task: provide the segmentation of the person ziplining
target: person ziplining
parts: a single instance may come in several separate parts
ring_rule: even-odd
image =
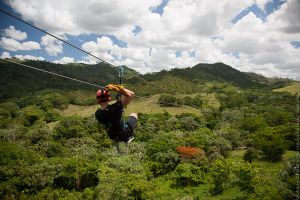
[[[134,92],[128,89],[124,88],[124,86],[115,84],[109,84],[103,89],[97,90],[96,96],[98,103],[101,107],[95,112],[95,116],[99,123],[104,124],[107,132],[110,139],[117,142],[123,141],[123,142],[127,143],[131,142],[134,138],[133,133],[135,127],[138,119],[137,113],[131,113],[127,121],[122,120],[122,114],[124,110],[124,107],[128,105],[132,100],[134,96]],[[111,98],[110,91],[115,91],[122,95],[122,97],[117,99],[116,103],[109,105]]]

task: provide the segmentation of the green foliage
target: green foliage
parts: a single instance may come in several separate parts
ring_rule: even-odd
[[[179,147],[181,142],[180,139],[173,136],[172,133],[168,133],[160,132],[160,134],[156,137],[150,140],[147,144],[146,151],[147,149],[146,154],[150,159],[150,160],[154,162],[150,162],[150,168],[154,175],[160,175],[171,171],[174,170],[179,161],[179,158],[177,153],[176,152],[176,148],[178,145]]]
[[[282,189],[285,199],[295,199],[299,193],[298,188],[299,190],[299,155],[297,155],[297,157],[292,158],[286,161],[284,168],[281,170],[280,175],[280,179],[282,180],[283,184]]]
[[[237,148],[243,145],[243,141],[240,139],[242,139],[241,135],[240,130],[233,128],[232,128],[225,127],[220,130],[217,131],[223,138],[229,142],[232,147],[233,148]]]
[[[97,185],[99,181],[99,179],[97,173],[97,163],[89,162],[90,161],[86,158],[82,156],[75,156],[70,158],[69,158],[61,162],[63,160],[57,160],[62,164],[62,168],[59,173],[55,178],[53,181],[53,186],[57,188],[62,188],[72,190],[70,189],[82,190],[88,187],[92,187]]]
[[[169,94],[163,94],[159,97],[158,102],[161,106],[170,107],[177,106],[181,106],[182,104],[182,100],[177,98],[173,95]]]
[[[264,113],[266,121],[270,126],[275,126],[285,124],[293,121],[294,117],[293,114],[281,108],[273,108],[273,109],[268,112]]]
[[[75,116],[70,116],[72,117],[67,117],[63,118],[55,128],[55,138],[58,139],[62,138],[67,139],[79,137],[82,137],[86,132],[85,126],[83,122],[81,117]]]
[[[20,109],[18,105],[16,103],[7,101],[7,102],[2,103],[0,104],[0,108],[4,109],[8,111],[9,111],[10,115],[13,117],[15,117],[16,116],[19,109]]]
[[[234,169],[234,173],[237,178],[237,180],[235,183],[236,185],[240,187],[241,191],[245,191],[247,194],[251,194],[255,192],[255,177],[257,172],[255,171],[254,166],[254,165],[247,163],[238,163],[237,167],[235,164]]]
[[[10,143],[2,142],[1,141],[0,150],[1,155],[0,160],[0,164],[1,166],[8,165],[12,165],[16,163],[19,159],[23,158],[22,150],[21,149],[18,145]]]
[[[174,171],[174,174],[176,182],[177,185],[180,186],[197,185],[203,183],[204,183],[205,179],[205,171],[204,171],[199,167],[189,163],[179,163]]]
[[[50,110],[45,113],[45,117],[44,119],[47,123],[54,122],[59,120],[61,116],[59,112],[54,110]]]
[[[39,152],[43,155],[49,158],[52,157],[62,156],[64,154],[63,151],[64,151],[63,147],[60,143],[53,141],[39,141],[34,145],[34,149]]]
[[[277,135],[273,128],[268,128],[257,132],[253,135],[254,141],[254,147],[262,151],[264,158],[271,161],[277,161],[282,159],[282,156],[287,148],[287,143],[284,139],[282,135],[278,134]]]
[[[243,159],[246,161],[251,162],[252,162],[258,159],[259,157],[259,150],[255,148],[251,147],[249,147],[244,155]]]
[[[20,110],[19,119],[25,127],[26,126],[32,126],[32,125],[40,120],[43,120],[44,118],[44,113],[39,107],[32,105],[30,106],[28,106]]]
[[[10,121],[11,121],[11,114],[7,109],[1,108],[0,109],[0,128],[4,128],[8,126]]]
[[[264,128],[267,126],[265,119],[259,116],[255,116],[257,117],[247,117],[243,119],[241,123],[241,127],[242,129],[250,132],[254,132]]]
[[[210,172],[209,172],[213,180],[214,187],[211,190],[211,194],[214,196],[218,194],[222,194],[224,192],[226,183],[230,182],[231,179],[230,178],[232,173],[233,165],[232,167],[232,162],[231,160],[219,159],[214,161],[210,168]]]

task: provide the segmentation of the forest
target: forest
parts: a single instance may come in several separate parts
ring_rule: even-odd
[[[103,127],[97,123],[94,114],[97,108],[95,95],[97,88],[83,86],[78,83],[26,69],[0,61],[1,84],[0,113],[0,165],[0,198],[5,200],[20,199],[79,200],[134,199],[138,200],[147,199],[193,200],[202,199],[250,199],[294,200],[299,198],[299,92],[282,89],[287,86],[300,83],[292,80],[276,78],[268,78],[252,73],[241,72],[221,63],[211,64],[201,64],[185,69],[176,69],[143,75],[129,69],[125,74],[124,85],[135,92],[137,96],[127,109],[137,111],[139,118],[134,140],[130,144],[120,143],[120,153],[116,151],[115,143],[109,139]],[[68,76],[103,85],[118,81],[117,72],[104,64],[92,66],[75,64],[61,65],[37,61],[26,61],[28,65],[35,66]],[[72,106],[78,109],[76,113],[69,110]],[[124,120],[129,115],[125,111]]]

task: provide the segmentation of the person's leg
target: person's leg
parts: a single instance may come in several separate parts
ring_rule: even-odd
[[[131,142],[134,138],[133,133],[134,128],[136,127],[137,119],[138,118],[136,113],[131,113],[126,123],[128,127],[126,130],[127,130],[127,133],[128,135],[125,141],[127,143]]]
[[[135,128],[137,121],[138,118],[137,113],[131,113],[129,117],[127,123],[132,127],[129,127],[133,130]]]

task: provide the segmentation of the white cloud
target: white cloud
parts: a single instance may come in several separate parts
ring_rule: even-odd
[[[72,63],[76,63],[75,62],[74,58],[68,57],[64,57],[59,60],[52,61],[55,63],[64,64]]]
[[[36,60],[43,61],[46,60],[42,57],[40,57],[29,55],[16,55],[13,57],[15,57],[21,60]]]
[[[39,43],[32,41],[30,41],[20,42],[14,39],[10,38],[2,37],[0,41],[0,47],[8,51],[31,50],[37,50],[41,49]]]
[[[243,71],[255,71],[270,76],[277,75],[288,76],[292,73],[299,74],[299,49],[295,49],[290,45],[290,41],[300,41],[300,0],[289,0],[276,11],[270,14],[264,22],[251,12],[233,25],[230,21],[243,10],[254,4],[265,11],[265,6],[271,0],[243,0],[225,1],[213,0],[209,1],[189,0],[170,0],[165,8],[162,15],[150,12],[150,8],[159,5],[162,0],[130,0],[126,1],[114,0],[109,1],[103,0],[93,0],[89,1],[79,0],[66,0],[62,3],[57,0],[50,1],[44,0],[37,1],[33,0],[24,1],[20,0],[8,0],[10,6],[25,19],[46,30],[59,35],[67,34],[74,35],[94,33],[101,35],[106,34],[113,35],[127,44],[127,48],[122,48],[114,44],[109,37],[100,37],[93,41],[87,41],[82,45],[83,49],[115,65],[125,64],[143,73],[155,71],[172,67],[183,67],[192,66],[201,62],[213,63],[218,62],[223,62]],[[49,38],[40,41],[49,55],[56,55],[62,53],[62,44]],[[1,47],[5,46],[7,50],[11,49],[16,50],[22,49],[17,41],[10,41],[4,44],[3,37],[0,42]],[[79,62],[94,63],[99,61],[89,56]],[[132,31],[136,25],[141,26],[141,32],[135,35]],[[176,51],[182,52],[180,58],[175,55]],[[192,50],[195,56],[189,55]]]
[[[47,35],[46,35],[41,38],[41,45],[44,46],[45,50],[46,51],[48,55],[52,56],[56,56],[58,54],[63,52],[62,42],[56,39],[51,36]]]
[[[298,0],[288,0],[288,1],[280,7],[282,8],[278,10],[268,17],[268,26],[271,30],[275,30],[282,33],[293,34],[297,34],[295,35],[299,41],[300,37],[300,34],[299,36],[300,30],[300,11],[299,13],[300,7],[300,1]]]
[[[3,31],[3,35],[6,37],[14,39],[20,41],[25,40],[27,38],[27,34],[24,32],[22,32],[18,30],[16,30],[14,26],[9,26],[8,28]]]
[[[31,21],[35,24],[51,32],[58,34],[66,33],[76,35],[82,33],[111,33],[119,30],[119,29],[128,25],[136,24],[143,13],[148,12],[150,7],[156,6],[160,4],[162,0],[126,0],[128,1],[112,0],[108,1],[104,0],[100,1],[96,0],[89,1],[83,0],[65,0],[63,3],[58,0],[47,1],[49,0],[30,0],[26,1],[20,0],[8,0],[8,4],[26,20]]]
[[[0,58],[4,59],[7,58],[11,58],[11,56],[9,52],[3,52],[0,57]]]

